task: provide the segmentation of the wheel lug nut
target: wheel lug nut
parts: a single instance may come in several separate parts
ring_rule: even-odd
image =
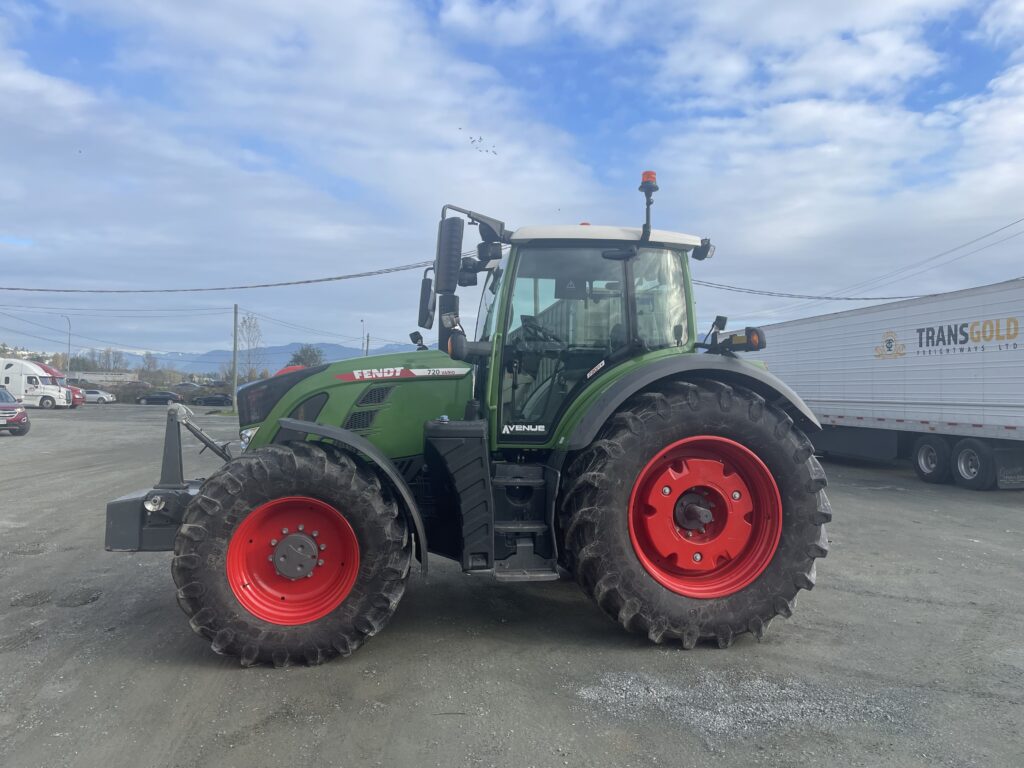
[[[702,554],[699,552],[693,554],[693,558],[692,558],[694,562],[700,562],[702,559]]]
[[[271,555],[269,556],[268,557],[268,561],[273,562],[273,556]]]
[[[287,535],[289,533],[289,529],[287,528],[282,528],[282,531],[281,531],[283,535]]]
[[[326,545],[324,544],[320,544],[318,548],[322,551],[326,549]]]
[[[307,574],[307,578],[311,578],[313,577],[313,573],[311,570],[311,572]]]
[[[275,538],[276,539],[271,539],[270,544],[271,546],[275,546],[278,544],[278,540]]]
[[[670,495],[672,489],[668,486],[664,486],[661,490],[662,495],[666,496]]]
[[[304,524],[299,524],[298,527],[298,531],[300,531],[300,532],[304,530]]]
[[[323,559],[319,559],[318,561],[318,565],[320,566],[323,566],[325,561]]]
[[[732,492],[731,497],[734,501],[736,501],[740,500],[742,496],[741,492],[737,490]]]
[[[319,533],[317,530],[313,530],[315,531],[312,531],[312,535],[314,538],[318,537]]]
[[[693,534],[692,531],[688,530],[685,533],[686,538],[692,538]]]

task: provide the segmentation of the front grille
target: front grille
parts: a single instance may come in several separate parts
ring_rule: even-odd
[[[385,402],[394,388],[394,385],[387,385],[372,387],[365,391],[358,400],[357,405],[361,406],[372,405],[379,405]]]
[[[343,428],[351,430],[364,430],[369,428],[372,424],[378,412],[377,410],[368,410],[366,411],[360,411],[351,413],[346,420]]]
[[[13,410],[4,410],[0,409],[0,418],[12,418],[17,415],[17,412]]]

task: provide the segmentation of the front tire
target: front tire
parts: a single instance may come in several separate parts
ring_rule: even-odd
[[[23,436],[29,433],[30,429],[30,424],[26,424],[19,428],[10,430],[10,434],[14,436]]]
[[[52,398],[47,396],[40,399],[40,408],[49,410],[54,408],[56,404],[55,400]]]
[[[924,435],[917,439],[913,447],[912,456],[913,467],[918,477],[924,482],[936,484],[949,482],[951,478],[950,456],[951,452],[948,441],[940,436],[932,435]]]
[[[147,405],[149,404],[149,400],[146,398],[142,398],[140,402],[141,402],[142,405]]]
[[[97,399],[97,403],[100,404],[104,404],[107,402],[105,398],[100,397],[100,398]]]
[[[791,616],[797,592],[815,586],[815,561],[829,552],[824,525],[831,519],[825,475],[806,436],[795,427],[791,418],[751,391],[711,381],[673,383],[633,398],[605,425],[595,442],[571,463],[562,510],[569,521],[564,540],[577,581],[609,616],[628,630],[644,634],[654,643],[677,639],[688,649],[704,638],[727,648],[739,634],[750,632],[760,639],[775,615]],[[711,521],[693,517],[700,508],[711,512]]]
[[[270,445],[232,460],[205,482],[198,496],[189,504],[176,540],[172,571],[178,590],[178,601],[194,631],[210,641],[214,652],[238,656],[245,667],[259,662],[283,666],[297,662],[317,665],[338,655],[347,656],[386,625],[404,592],[411,561],[411,544],[404,518],[393,500],[386,498],[378,478],[342,453],[330,455],[308,442],[288,446]],[[310,558],[303,548],[309,543],[320,549]]]

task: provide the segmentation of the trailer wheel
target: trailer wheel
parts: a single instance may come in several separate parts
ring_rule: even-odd
[[[760,639],[775,615],[791,616],[797,592],[815,586],[815,561],[829,552],[824,525],[831,519],[825,475],[806,436],[795,427],[791,418],[751,391],[711,381],[673,383],[633,398],[605,425],[595,442],[574,458],[568,472],[563,510],[570,521],[564,535],[570,565],[582,587],[608,615],[628,630],[646,634],[651,641],[678,640],[688,649],[704,638],[726,648],[740,634],[750,632]]]
[[[52,409],[55,407],[56,403],[52,397],[48,396],[41,398],[39,405],[42,409]]]
[[[412,555],[406,524],[395,502],[387,497],[377,477],[342,453],[330,454],[310,443],[266,446],[230,461],[208,480],[188,506],[176,540],[172,569],[181,608],[189,616],[192,629],[211,642],[214,652],[238,656],[245,667],[259,662],[283,666],[294,663],[319,664],[338,655],[347,656],[386,625],[404,592]]]
[[[996,475],[994,452],[986,442],[975,438],[965,438],[956,443],[953,449],[950,463],[951,473],[956,484],[962,487],[975,490],[989,490],[995,485]]]
[[[945,438],[935,435],[925,435],[918,438],[914,444],[912,454],[913,467],[919,479],[927,483],[947,483],[951,478],[950,456],[951,452],[949,444]]]

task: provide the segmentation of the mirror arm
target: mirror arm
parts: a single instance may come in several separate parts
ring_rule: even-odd
[[[446,218],[448,210],[456,211],[465,215],[469,219],[471,223],[484,224],[491,228],[498,237],[498,241],[507,244],[511,243],[511,237],[512,233],[506,229],[504,222],[488,216],[451,204],[447,204],[442,207],[441,219]]]

